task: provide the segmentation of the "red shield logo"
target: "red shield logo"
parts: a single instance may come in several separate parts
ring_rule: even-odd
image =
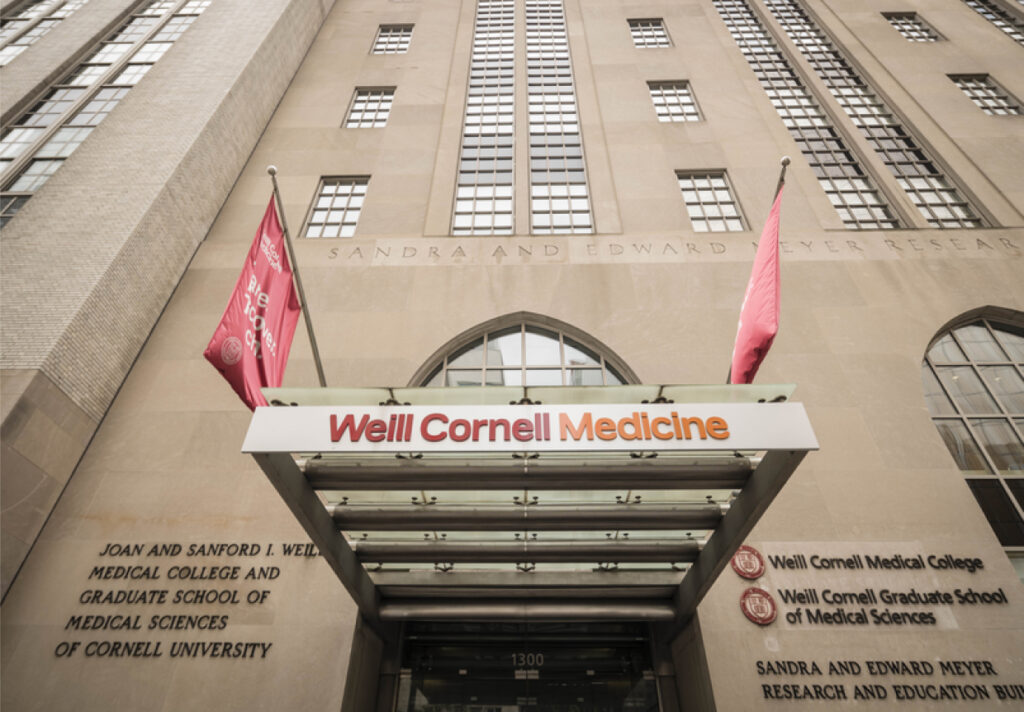
[[[777,607],[771,595],[763,589],[753,587],[745,590],[740,599],[740,607],[748,619],[757,624],[762,626],[770,624],[775,620],[777,613]]]
[[[734,571],[740,576],[746,579],[753,580],[758,578],[765,573],[765,564],[763,559],[759,552],[755,549],[745,545],[741,545],[731,559],[731,565]]]

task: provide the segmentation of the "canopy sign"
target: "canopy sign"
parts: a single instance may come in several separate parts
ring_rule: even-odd
[[[797,403],[761,404],[633,404],[468,406],[414,406],[344,407],[322,406],[257,408],[243,446],[243,452],[397,453],[402,452],[473,452],[532,451],[536,452],[609,451],[703,451],[810,450],[818,446],[802,406]]]

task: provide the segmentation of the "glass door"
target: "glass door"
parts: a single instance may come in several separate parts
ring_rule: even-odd
[[[409,623],[406,631],[397,712],[659,712],[646,626],[642,624],[488,623]]]

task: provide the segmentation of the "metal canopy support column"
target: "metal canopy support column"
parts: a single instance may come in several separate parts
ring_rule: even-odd
[[[732,503],[728,512],[681,582],[675,595],[676,614],[669,632],[669,640],[673,639],[695,614],[698,605],[729,561],[732,554],[739,547],[804,457],[807,451],[768,451],[739,496]]]
[[[253,457],[330,566],[353,599],[367,624],[382,638],[387,638],[386,631],[380,620],[378,594],[367,573],[344,538],[337,531],[336,526],[317,495],[301,473],[291,456],[287,454],[253,453]]]

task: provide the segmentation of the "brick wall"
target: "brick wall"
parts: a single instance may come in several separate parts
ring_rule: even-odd
[[[16,441],[17,423],[27,422],[41,406],[29,386],[41,376],[90,422],[99,423],[197,247],[202,240],[334,0],[216,0],[3,231],[0,361],[4,375],[4,449],[19,447],[18,457],[37,462],[45,458],[20,450],[47,449],[47,438]],[[54,479],[47,502],[33,502],[31,516],[19,510],[19,501],[5,502],[2,523],[4,537],[13,536],[28,548],[40,529],[70,472],[27,471],[10,452],[3,471],[4,490],[37,492],[47,478]],[[71,40],[65,51],[79,53],[82,38],[102,23],[91,14],[110,16],[112,3],[94,0],[62,24]],[[4,548],[4,592],[22,559]],[[87,442],[76,429],[73,447],[80,457]]]

